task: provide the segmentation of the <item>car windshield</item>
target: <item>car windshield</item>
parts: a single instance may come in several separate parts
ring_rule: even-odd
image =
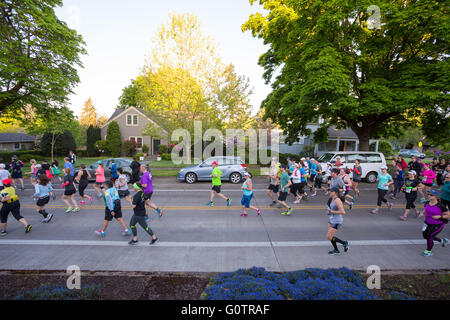
[[[320,162],[328,162],[333,158],[334,154],[330,153],[326,153],[322,155],[318,160]]]

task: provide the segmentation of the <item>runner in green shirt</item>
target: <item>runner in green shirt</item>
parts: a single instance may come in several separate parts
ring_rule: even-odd
[[[288,194],[289,188],[292,184],[292,183],[287,172],[288,167],[286,165],[282,165],[280,169],[281,169],[280,186],[280,190],[278,199],[278,203],[283,206],[286,210],[280,214],[285,215],[290,215],[292,211],[292,208],[286,203],[286,199]]]
[[[222,173],[220,169],[218,168],[218,164],[215,160],[212,164],[213,169],[211,174],[213,187],[212,188],[211,192],[210,201],[205,205],[210,206],[214,206],[214,202],[213,202],[215,194],[220,197],[227,201],[227,206],[231,206],[231,198],[229,198],[225,196],[221,193],[221,177]]]

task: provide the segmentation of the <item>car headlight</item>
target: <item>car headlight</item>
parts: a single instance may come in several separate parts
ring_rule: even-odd
[[[179,171],[180,173],[186,171],[186,168],[184,168]]]

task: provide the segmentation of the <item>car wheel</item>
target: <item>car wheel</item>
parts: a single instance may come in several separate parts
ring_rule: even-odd
[[[190,184],[195,183],[197,180],[197,175],[195,173],[189,172],[191,173],[187,173],[185,177],[185,181]]]
[[[240,183],[242,178],[240,173],[236,172],[235,172],[230,175],[230,182],[234,183],[235,184],[239,183],[239,181]]]
[[[375,183],[377,179],[378,174],[375,172],[371,172],[366,175],[366,181],[369,183]]]

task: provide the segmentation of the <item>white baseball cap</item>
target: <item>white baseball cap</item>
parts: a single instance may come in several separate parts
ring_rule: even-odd
[[[383,165],[379,168],[382,169],[387,169],[387,166]]]
[[[408,172],[410,173],[409,174],[417,175],[416,171],[412,170]]]

